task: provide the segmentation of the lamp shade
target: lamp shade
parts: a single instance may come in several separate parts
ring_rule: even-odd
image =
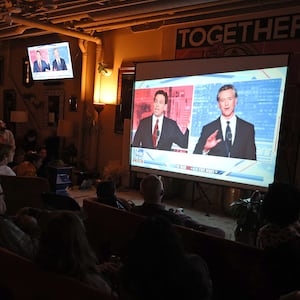
[[[58,124],[57,132],[57,136],[62,137],[72,137],[73,135],[73,122],[68,120],[59,119]]]
[[[28,112],[26,111],[11,111],[10,114],[10,121],[14,123],[24,123],[28,122]]]

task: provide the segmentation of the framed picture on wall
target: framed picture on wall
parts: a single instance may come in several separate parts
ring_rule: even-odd
[[[133,88],[135,73],[135,66],[124,66],[119,69],[118,79],[118,83],[117,102],[115,114],[115,125],[114,129],[115,133],[122,134],[124,129],[124,119],[131,119],[131,110],[132,96]]]
[[[45,121],[44,128],[51,127],[57,127],[58,125],[58,120],[63,118],[64,116],[64,90],[60,89],[56,89],[54,90],[49,90],[45,91],[45,101],[46,105],[44,107],[44,119]]]

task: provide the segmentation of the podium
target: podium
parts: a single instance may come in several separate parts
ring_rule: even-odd
[[[50,186],[51,191],[57,193],[65,191],[66,188],[72,185],[72,179],[71,181],[72,175],[72,171],[73,167],[69,166],[48,166],[48,178]]]

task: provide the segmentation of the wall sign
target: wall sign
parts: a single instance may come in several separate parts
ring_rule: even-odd
[[[220,53],[220,46],[227,49],[240,44],[240,48],[244,48],[246,44],[251,44],[255,45],[264,42],[282,42],[285,40],[296,40],[300,38],[300,14],[280,16],[256,19],[202,26],[177,29],[176,50],[176,58],[190,57],[205,57],[222,55],[225,53]],[[210,49],[213,47],[219,51],[207,53],[204,49]]]

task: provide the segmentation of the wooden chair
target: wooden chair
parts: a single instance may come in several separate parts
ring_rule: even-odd
[[[67,196],[69,195],[58,194],[54,192],[44,192],[42,193],[42,197],[44,204],[45,208],[51,210],[66,210],[77,211],[81,211],[81,207],[79,205],[76,201],[76,200],[71,197]]]
[[[243,244],[180,226],[174,225],[182,239],[186,250],[188,252],[197,254],[204,258],[208,265],[212,278],[214,289],[214,299],[259,300],[277,300],[273,290],[269,274],[265,270],[262,265],[264,254],[263,250]],[[91,245],[101,258],[107,258],[110,254],[115,254],[122,257],[126,256],[127,246],[129,241],[144,218],[91,200],[85,199],[83,202],[83,210],[86,216],[86,227],[87,235]]]
[[[92,300],[112,300],[116,298],[104,295],[97,289],[90,287],[84,283],[72,278],[54,273],[41,271],[34,263],[7,250],[0,247],[0,263],[1,267],[0,278],[0,296],[5,292],[10,294],[10,299],[17,300],[32,299],[55,300],[64,300],[68,299],[77,300],[87,299]]]

